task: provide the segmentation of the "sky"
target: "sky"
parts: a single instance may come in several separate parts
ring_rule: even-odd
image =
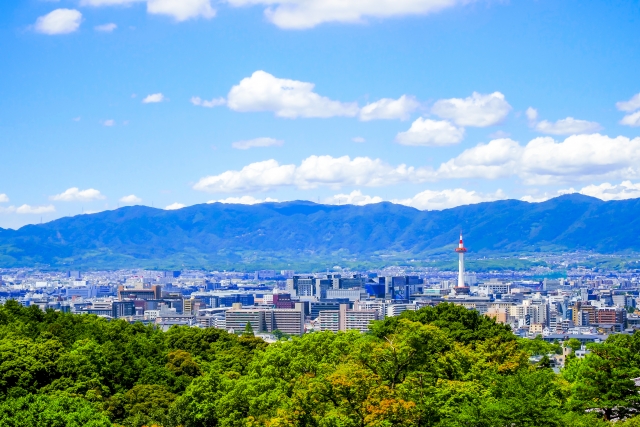
[[[0,227],[9,228],[130,205],[172,209],[206,202],[249,203],[296,200],[335,204],[361,204],[390,201],[429,211],[500,199],[518,199],[534,203],[574,191],[609,201],[640,197],[640,4],[635,1],[511,0],[3,0],[0,11]]]

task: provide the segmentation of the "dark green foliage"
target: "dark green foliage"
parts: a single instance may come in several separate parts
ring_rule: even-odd
[[[604,253],[640,251],[640,240],[624,238],[640,232],[640,199],[607,202],[574,193],[536,204],[513,200],[483,203],[439,211],[420,211],[409,207],[385,203],[363,206],[330,206],[304,202],[268,203],[251,206],[214,203],[193,206],[173,211],[137,206],[61,219],[45,224],[26,226],[18,230],[3,230],[0,234],[0,255],[4,266],[28,266],[42,264],[67,268],[71,265],[98,268],[136,267],[165,268],[181,266],[227,268],[246,266],[301,264],[308,266],[323,266],[332,261],[386,264],[392,259],[401,262],[450,250],[456,242],[460,228],[464,229],[474,252],[499,253],[582,250]],[[511,266],[527,267],[532,264],[519,260],[509,260]],[[494,268],[505,268],[504,261],[495,260]],[[260,260],[256,259],[255,248],[261,248]],[[620,263],[606,258],[607,263]]]
[[[559,343],[549,344],[540,339],[519,340],[504,326],[491,319],[452,304],[443,304],[374,323],[370,334],[320,332],[280,340],[270,346],[247,331],[239,337],[220,330],[176,327],[165,333],[153,327],[49,311],[45,313],[10,301],[0,308],[0,426],[100,427],[114,425],[180,427],[463,427],[611,426],[610,420],[620,417],[615,426],[640,426],[640,420],[631,417],[640,410],[640,396],[631,378],[640,377],[640,334],[611,336],[605,343],[588,346],[592,353],[584,359],[571,358],[560,376],[551,371],[549,355],[558,351]],[[530,365],[529,355],[543,356],[539,363]]]
[[[7,427],[111,427],[112,423],[93,406],[85,400],[66,396],[52,397],[41,395],[29,394],[23,397],[6,399],[0,403],[0,426]]]
[[[200,378],[207,369],[242,372],[250,362],[256,349],[264,348],[265,342],[254,337],[240,338],[221,330],[175,327],[165,333],[151,326],[131,324],[121,320],[108,321],[91,315],[74,315],[51,311],[43,312],[36,307],[25,308],[15,301],[9,301],[0,308],[0,399],[5,405],[3,414],[8,421],[0,426],[11,425],[12,420],[28,416],[23,425],[75,425],[73,419],[86,419],[86,425],[110,425],[108,420],[130,426],[138,427],[153,423],[165,424],[169,408],[179,394],[184,392],[194,378]],[[50,412],[77,403],[80,414],[73,413],[49,420]],[[10,415],[11,408],[19,408],[20,414]],[[92,414],[98,414],[95,423],[91,424]],[[109,418],[99,415],[102,411]]]

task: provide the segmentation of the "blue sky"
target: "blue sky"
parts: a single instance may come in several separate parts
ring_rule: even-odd
[[[609,200],[640,196],[640,7],[637,1],[571,1],[343,0],[337,3],[325,0],[4,0],[0,6],[0,219],[0,227],[11,227],[137,203],[162,208],[215,201],[308,200],[330,203],[364,203],[389,200],[426,210],[506,198],[540,201],[567,192],[579,192]]]

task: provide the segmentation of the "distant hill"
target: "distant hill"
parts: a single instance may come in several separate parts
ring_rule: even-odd
[[[640,199],[606,202],[573,193],[538,204],[509,200],[476,204],[438,211],[421,211],[407,206],[384,203],[363,206],[343,205],[324,205],[301,201],[253,205],[219,204],[204,204],[171,211],[140,206],[126,207],[111,211],[65,218],[43,224],[25,226],[18,230],[0,230],[0,267],[48,265],[53,267],[82,266],[94,268],[141,267],[173,268],[182,266],[220,268],[241,268],[245,265],[281,268],[303,262],[326,265],[344,260],[384,260],[386,256],[400,261],[449,252],[457,242],[459,230],[464,230],[466,243],[474,254],[585,250],[608,254],[640,251]]]

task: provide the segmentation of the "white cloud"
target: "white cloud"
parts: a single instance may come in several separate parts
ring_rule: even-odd
[[[111,127],[115,125],[115,120],[111,119],[110,119],[102,121],[102,124],[107,127]]]
[[[94,30],[100,32],[113,32],[116,28],[117,30],[117,24],[113,23],[109,23],[100,25],[94,27]]]
[[[505,99],[504,95],[500,92],[496,92],[486,95],[474,92],[471,96],[463,99],[459,98],[445,99],[437,101],[432,108],[432,112],[442,118],[450,120],[460,126],[464,126],[485,127],[497,124],[504,120],[512,108]]]
[[[617,184],[613,184],[606,182],[597,185],[593,184],[588,185],[578,190],[574,188],[563,189],[555,191],[532,195],[527,195],[521,198],[521,200],[533,203],[537,203],[546,201],[552,198],[567,194],[572,194],[576,193],[597,198],[605,201],[618,200],[622,200],[640,198],[640,183],[634,183],[628,180]]]
[[[190,100],[191,103],[196,106],[201,106],[207,108],[211,108],[219,106],[226,104],[226,99],[222,97],[218,98],[215,98],[210,101],[204,100],[199,97],[192,97]]]
[[[295,174],[295,185],[300,188],[315,188],[322,185],[338,188],[345,186],[366,186],[373,187],[390,185],[405,182],[423,182],[434,179],[434,172],[429,168],[414,168],[403,164],[394,167],[379,159],[372,159],[368,157],[358,157],[351,159],[348,155],[336,158],[331,156],[310,156],[302,161]]]
[[[86,6],[128,6],[132,4],[146,2],[147,4],[147,13],[154,14],[167,15],[172,17],[177,21],[183,21],[194,18],[200,17],[210,19],[216,15],[216,11],[212,8],[210,0],[81,0],[79,5]]]
[[[176,202],[165,207],[165,210],[177,210],[186,207],[186,205],[179,203]]]
[[[309,117],[324,118],[338,116],[347,116],[352,117],[357,115],[359,111],[357,103],[344,103],[321,96],[313,91],[315,86],[313,83],[278,78],[264,71],[256,71],[249,77],[243,79],[239,84],[232,87],[227,97],[227,104],[230,109],[241,112],[273,111],[276,116],[286,118]]]
[[[640,109],[640,93],[634,95],[630,100],[626,101],[621,101],[616,103],[616,106],[618,110],[626,112],[632,112],[636,110]]]
[[[133,194],[127,196],[125,196],[119,199],[119,202],[127,204],[138,204],[142,202],[142,199],[138,197]]]
[[[544,120],[536,124],[535,129],[542,133],[557,135],[565,135],[589,133],[593,133],[602,129],[602,127],[599,123],[576,119],[572,117],[568,117],[557,121],[555,123]]]
[[[76,187],[68,189],[62,193],[50,197],[51,200],[58,201],[93,201],[98,200],[105,199],[105,196],[101,194],[98,190],[92,188],[84,190],[80,190]]]
[[[74,32],[79,29],[82,19],[82,14],[78,10],[72,9],[56,9],[48,14],[40,17],[37,20],[34,27],[36,32],[49,35],[66,34]]]
[[[376,18],[383,18],[410,15],[425,15],[438,12],[444,9],[463,4],[470,3],[474,0],[342,0],[338,1],[316,0],[226,0],[233,6],[266,5],[265,15],[269,21],[281,28],[292,29],[307,29],[326,22],[355,23],[363,22],[367,17]]]
[[[444,178],[476,178],[495,179],[512,175],[517,172],[518,163],[522,155],[523,148],[515,141],[507,138],[493,140],[486,144],[480,144],[464,151],[456,157],[442,164],[438,170],[439,177]]]
[[[255,138],[255,139],[239,141],[232,143],[232,147],[236,149],[245,150],[255,147],[261,147],[282,146],[284,143],[284,141],[272,138],[266,137]]]
[[[352,137],[352,141],[356,143],[362,143],[366,142],[366,139],[362,137],[358,136],[353,138]]]
[[[278,200],[268,197],[264,199],[258,199],[252,196],[242,196],[240,197],[230,197],[223,199],[217,200],[213,200],[206,203],[210,203],[209,204],[213,203],[236,204],[240,204],[251,205],[263,203],[274,202],[278,202]]]
[[[623,118],[620,122],[620,124],[629,126],[636,127],[640,126],[640,111],[624,116]]]
[[[614,138],[598,134],[586,134],[584,135],[573,135],[560,142],[550,137],[539,137],[522,146],[515,141],[508,139],[500,139],[468,149],[455,158],[443,163],[437,171],[437,179],[462,178],[475,178],[494,179],[517,175],[527,184],[553,184],[599,178],[604,179],[634,179],[640,175],[640,138],[631,139],[621,136]]]
[[[407,182],[419,183],[434,179],[434,171],[429,168],[415,168],[402,164],[395,167],[388,164],[379,159],[373,159],[366,157],[357,157],[352,159],[348,156],[337,157],[313,155],[303,160],[299,166],[293,165],[281,165],[274,159],[250,164],[239,170],[230,170],[214,176],[203,177],[194,185],[193,189],[214,193],[221,193],[266,191],[277,187],[292,186],[303,189],[316,188],[320,186],[327,186],[333,188],[339,188],[345,186],[381,186]]]
[[[498,190],[494,193],[485,194],[459,188],[457,189],[435,190],[426,190],[409,199],[396,199],[391,202],[401,204],[414,207],[423,210],[438,210],[451,208],[463,205],[475,204],[489,201],[502,200],[507,198],[505,194],[502,190]]]
[[[540,137],[529,142],[523,149],[518,172],[526,183],[554,183],[560,180],[576,180],[589,179],[595,177],[633,177],[638,175],[638,166],[640,162],[640,138],[631,139],[621,136],[614,138],[598,134],[574,135],[559,143],[549,137]]]
[[[527,115],[526,116],[530,123],[535,124],[536,120],[537,122],[538,115],[538,111],[535,109],[531,107],[528,107],[525,113]]]
[[[190,19],[201,17],[207,19],[211,19],[216,15],[216,11],[211,6],[210,0],[147,0],[147,11],[151,14],[158,14],[171,16],[177,21],[184,21]]]
[[[264,190],[292,184],[293,182],[296,169],[296,165],[281,165],[274,159],[250,164],[246,166],[239,171],[230,170],[218,175],[201,178],[193,187],[196,190],[214,193],[237,192],[248,192]]]
[[[465,133],[464,128],[457,128],[447,120],[439,121],[421,118],[413,122],[409,130],[405,132],[398,133],[395,140],[402,145],[421,146],[443,146],[456,144],[462,141]]]
[[[606,182],[599,185],[589,185],[583,188],[579,192],[582,194],[598,198],[605,201],[630,199],[635,198],[640,198],[640,183],[633,183],[630,181],[624,181],[619,184],[613,184]]]
[[[127,6],[132,4],[147,1],[145,0],[81,0],[80,3],[81,6],[92,6],[96,7],[103,6]]]
[[[0,203],[4,203],[9,202],[9,198],[6,194],[0,193]]]
[[[421,105],[414,97],[403,95],[398,99],[396,100],[388,98],[381,99],[375,102],[365,105],[360,111],[359,119],[363,121],[367,121],[379,119],[393,119],[408,120],[411,113]]]
[[[148,103],[159,103],[165,101],[166,99],[162,93],[154,93],[156,94],[151,94],[144,98],[142,102],[143,103],[147,104]]]
[[[380,203],[384,200],[381,197],[375,196],[364,195],[360,190],[355,190],[348,194],[338,194],[325,199],[322,201],[326,204],[337,205],[343,205],[345,204],[361,206],[369,204]]]
[[[55,212],[55,208],[53,205],[39,206],[32,206],[25,204],[15,208],[15,212],[19,214],[41,214]]]

